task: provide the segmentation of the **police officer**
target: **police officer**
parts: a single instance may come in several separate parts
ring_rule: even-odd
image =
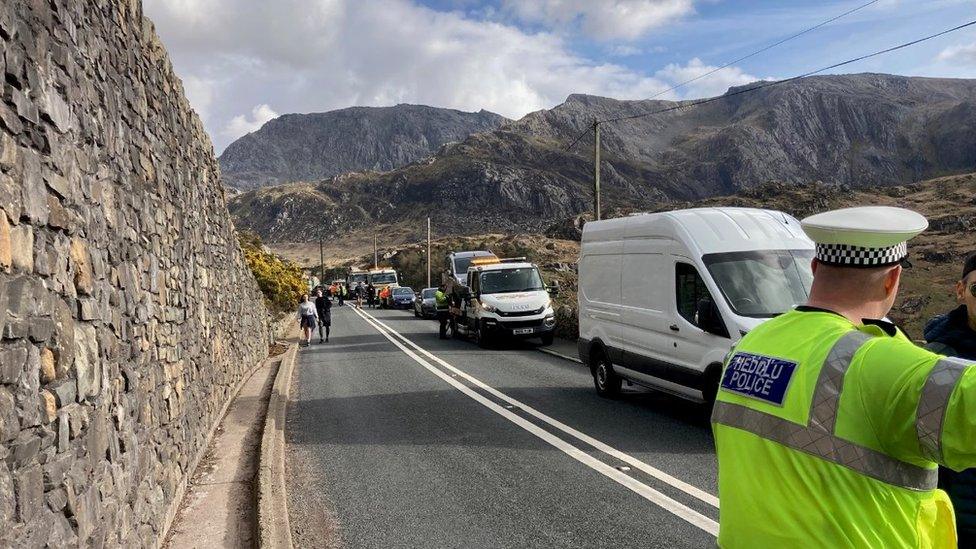
[[[899,208],[863,207],[828,212],[803,219],[802,228],[816,244],[813,284],[807,304],[764,323],[744,336],[726,361],[712,417],[719,467],[720,547],[956,547],[953,509],[945,493],[937,489],[937,463],[959,470],[976,464],[976,363],[938,355],[914,345],[898,328],[884,320],[896,298],[903,266],[907,266],[907,241],[927,228],[928,223],[920,214]]]
[[[447,328],[450,312],[449,313],[450,300],[448,294],[446,293],[444,284],[441,284],[438,288],[434,295],[435,299],[436,312],[439,323],[439,335],[440,339],[447,339]]]

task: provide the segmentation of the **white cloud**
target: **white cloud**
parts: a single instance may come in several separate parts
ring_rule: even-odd
[[[680,88],[676,91],[678,97],[688,98],[712,97],[725,93],[730,87],[744,85],[761,79],[747,73],[738,67],[730,66]],[[716,66],[707,65],[697,58],[693,58],[686,65],[670,64],[655,73],[656,77],[675,85],[699,77],[716,69]]]
[[[622,44],[610,47],[607,51],[608,54],[615,57],[628,57],[640,55],[643,53],[643,49],[630,45]]]
[[[951,46],[946,48],[937,55],[937,60],[947,62],[964,65],[976,65],[976,42],[968,44]]]
[[[250,117],[243,115],[239,115],[232,118],[223,131],[223,134],[230,139],[236,139],[248,133],[258,130],[267,122],[279,116],[268,104],[261,104],[256,106],[251,110]]]
[[[439,12],[405,0],[282,0],[270,3],[265,0],[145,0],[146,14],[151,17],[183,80],[192,104],[200,111],[219,152],[235,137],[257,128],[267,119],[272,104],[278,112],[318,112],[355,105],[381,106],[407,102],[468,110],[488,109],[512,118],[562,102],[568,94],[576,92],[627,98],[644,98],[668,87],[664,81],[613,63],[596,62],[574,53],[561,34],[525,31],[511,24],[471,19],[462,12]],[[613,13],[625,4],[636,10],[644,5],[690,5],[690,1],[620,2],[609,7]]]
[[[602,40],[612,40],[616,39],[633,40],[643,35],[651,29],[692,13],[694,9],[694,0],[538,0],[534,1],[516,0],[503,0],[503,5],[506,10],[524,21],[542,24],[551,27],[579,26],[589,36]]]

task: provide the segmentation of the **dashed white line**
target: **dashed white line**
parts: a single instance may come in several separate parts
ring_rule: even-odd
[[[500,392],[456,368],[417,345],[382,322],[361,310],[354,308],[355,312],[413,360],[465,395],[546,442],[571,457],[624,486],[658,506],[714,536],[718,535],[718,523],[613,467],[604,463],[578,448],[476,392],[456,378],[461,377],[481,389],[563,432],[656,478],[717,508],[718,500],[714,496],[669,475],[645,463],[584,434]],[[433,365],[420,354],[449,370],[453,375],[448,374]]]

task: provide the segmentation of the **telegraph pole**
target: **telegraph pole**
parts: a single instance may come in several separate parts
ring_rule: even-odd
[[[600,154],[601,150],[600,133],[600,121],[595,119],[593,123],[593,127],[595,136],[594,145],[594,220],[601,220],[600,174]]]
[[[324,277],[324,248],[323,237],[320,236],[319,240],[320,248],[320,284],[325,284]]]
[[[431,220],[429,216],[427,218],[427,287],[431,287]]]
[[[374,270],[378,268],[378,262],[377,241],[377,237],[374,233],[374,247],[373,245],[374,251]]]

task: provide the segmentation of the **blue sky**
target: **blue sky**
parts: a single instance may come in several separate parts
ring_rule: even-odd
[[[356,105],[385,106],[405,102],[471,110],[484,108],[514,118],[538,109],[554,107],[572,93],[590,93],[626,99],[647,98],[683,81],[862,4],[868,0],[788,1],[684,0],[145,0],[145,8],[170,53],[193,105],[200,114],[219,152],[234,139],[282,113],[324,111]],[[715,95],[758,78],[782,78],[930,34],[976,18],[974,0],[881,0],[849,16],[660,98],[681,99]],[[840,72],[880,72],[923,76],[976,78],[976,31],[974,27],[914,47],[843,68]]]

